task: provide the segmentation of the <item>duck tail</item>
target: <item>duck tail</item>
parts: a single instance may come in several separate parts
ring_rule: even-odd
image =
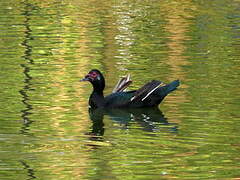
[[[165,86],[166,87],[165,91],[165,95],[167,95],[171,92],[177,89],[177,88],[180,84],[180,81],[178,80],[176,80],[170,83]]]

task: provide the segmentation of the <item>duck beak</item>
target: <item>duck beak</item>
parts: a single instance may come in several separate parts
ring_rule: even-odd
[[[80,82],[86,81],[90,81],[90,78],[86,76],[86,77],[80,80]]]
[[[91,80],[88,78],[84,78],[79,80],[81,81],[79,82],[87,81]]]

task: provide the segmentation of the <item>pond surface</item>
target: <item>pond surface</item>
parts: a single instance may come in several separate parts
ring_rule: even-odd
[[[240,0],[197,1],[183,0],[160,1],[150,0],[97,1],[67,0],[58,1],[32,0],[9,0],[0,2],[0,75],[0,179],[8,180],[19,179],[74,179],[123,180],[196,179],[240,179],[240,112],[240,79]],[[92,90],[91,84],[78,82],[91,68],[98,68],[105,74],[107,85],[105,94],[109,94],[120,77],[130,73],[134,82],[129,89],[135,89],[154,78],[167,83],[180,78],[181,87],[166,97],[158,109],[88,111],[88,98]]]

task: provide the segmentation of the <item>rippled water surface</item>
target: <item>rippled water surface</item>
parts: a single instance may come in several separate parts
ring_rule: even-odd
[[[240,179],[240,116],[239,69],[240,55],[240,0],[199,1],[179,0],[162,1],[148,0],[99,1],[65,0],[59,1],[17,0],[9,0],[0,2],[0,134],[0,179],[76,179],[123,180],[196,179]],[[79,81],[91,68],[98,68],[105,74],[107,85],[105,93],[109,94],[120,76],[130,73],[134,82],[130,89],[138,88],[149,80],[156,79],[168,82],[177,79],[181,80],[181,88],[167,96],[158,108],[150,109],[102,110],[89,111],[87,102],[92,89],[89,83],[80,83]]]

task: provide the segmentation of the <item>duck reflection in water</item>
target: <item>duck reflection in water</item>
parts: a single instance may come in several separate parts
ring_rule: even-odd
[[[104,124],[104,116],[108,116],[109,118],[115,122],[121,124],[120,128],[127,129],[131,129],[131,127],[130,127],[132,123],[136,123],[140,126],[143,131],[150,132],[157,132],[166,131],[166,127],[168,132],[177,132],[177,124],[175,123],[169,123],[162,113],[159,108],[155,107],[156,108],[142,108],[138,109],[134,108],[130,109],[112,109],[100,108],[94,109],[90,108],[89,111],[89,115],[92,122],[93,123],[91,131],[91,135],[95,136],[103,136],[105,131]]]

